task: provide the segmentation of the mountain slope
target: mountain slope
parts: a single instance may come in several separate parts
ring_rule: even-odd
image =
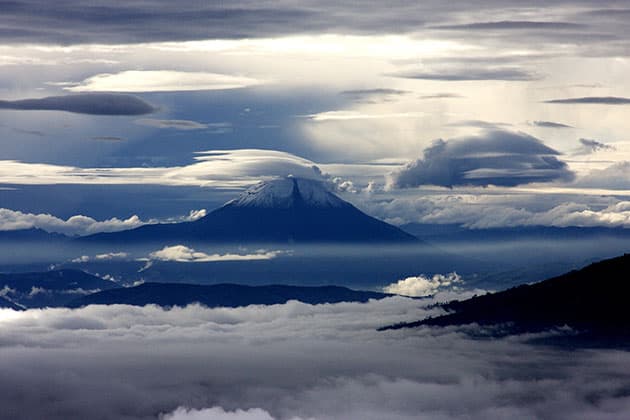
[[[443,306],[452,313],[442,316],[389,327],[386,329],[415,327],[426,325],[440,326],[469,324],[492,325],[502,324],[507,325],[505,331],[512,333],[543,330],[567,325],[575,329],[599,334],[630,335],[630,311],[626,310],[630,291],[630,254],[623,256],[595,263],[582,269],[532,285],[524,285],[496,293],[479,296],[463,301],[454,301]]]
[[[408,242],[416,241],[415,237],[393,226],[367,215],[332,193],[320,181],[289,177],[258,184],[241,195],[197,221],[184,223],[148,225],[127,231],[93,235],[82,240],[113,242],[150,242],[154,241],[205,242]]]
[[[166,283],[145,283],[136,287],[114,289],[103,291],[76,299],[68,304],[69,307],[80,307],[92,304],[125,304],[139,306],[154,304],[165,307],[178,306],[184,306],[194,303],[199,303],[209,307],[238,307],[256,304],[261,305],[283,304],[290,300],[295,300],[306,303],[313,304],[348,302],[365,302],[371,299],[381,299],[391,295],[376,292],[352,290],[344,287],[332,286],[307,287],[279,285],[259,286],[249,286],[233,284],[201,285]]]

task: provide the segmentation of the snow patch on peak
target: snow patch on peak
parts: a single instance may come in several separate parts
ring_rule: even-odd
[[[281,178],[270,181],[264,181],[248,189],[236,199],[228,203],[228,205],[242,207],[283,208],[288,208],[296,206],[314,207],[321,208],[335,208],[347,206],[349,204],[331,192],[323,182],[315,180],[288,176],[290,177]]]

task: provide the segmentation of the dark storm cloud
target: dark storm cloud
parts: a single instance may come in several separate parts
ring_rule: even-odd
[[[555,99],[544,101],[545,103],[558,104],[591,104],[614,105],[625,105],[630,104],[630,98],[622,97],[613,97],[610,96],[606,97],[583,97],[573,98]]]
[[[549,121],[534,121],[530,124],[537,127],[552,128],[573,128],[572,126],[561,123]]]
[[[594,150],[594,151],[601,150],[616,150],[614,146],[608,145],[604,143],[595,140],[582,138],[579,141],[583,146],[588,147]]]
[[[604,150],[613,151],[617,149],[614,146],[606,144],[596,140],[590,139],[580,138],[579,141],[581,146],[574,154],[578,155],[582,155],[589,154]]]
[[[75,113],[95,115],[142,115],[155,112],[157,109],[143,100],[135,96],[120,94],[90,93],[92,94],[80,94],[60,96],[52,96],[43,98],[15,100],[11,101],[5,100],[0,100],[0,109],[19,110],[40,110],[63,111]]]
[[[536,182],[565,181],[573,179],[573,173],[568,169],[566,164],[557,158],[558,152],[545,145],[538,139],[524,133],[495,130],[480,135],[448,140],[436,140],[433,145],[424,150],[424,157],[416,160],[391,175],[391,186],[399,188],[408,188],[423,185],[435,185],[449,187],[462,185],[483,186],[493,185],[502,186],[514,186]]]
[[[457,30],[462,30],[466,31],[475,30],[531,30],[529,29],[539,30],[550,29],[554,30],[563,29],[575,29],[582,28],[586,25],[566,22],[525,21],[491,21],[489,22],[479,22],[455,25],[447,25],[433,26],[432,29]]]
[[[540,79],[540,76],[525,69],[514,67],[488,68],[467,68],[463,67],[461,68],[447,69],[439,71],[405,71],[389,74],[390,76],[404,78],[443,81],[477,81],[484,80],[507,81],[530,81]]]

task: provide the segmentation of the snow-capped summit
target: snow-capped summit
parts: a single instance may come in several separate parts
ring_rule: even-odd
[[[298,178],[290,176],[283,178],[261,182],[252,187],[247,190],[236,199],[229,202],[225,205],[240,207],[285,208],[300,206],[327,208],[343,207],[349,204],[333,194],[326,186],[323,182],[314,179]]]
[[[98,234],[89,238],[95,240],[137,242],[174,242],[183,243],[206,242],[268,243],[275,242],[358,242],[367,243],[416,241],[415,237],[394,226],[369,216],[331,192],[323,182],[311,179],[287,177],[259,183],[242,194],[204,217],[193,222],[170,224],[147,225],[128,231]]]

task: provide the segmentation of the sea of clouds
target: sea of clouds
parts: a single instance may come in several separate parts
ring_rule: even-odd
[[[528,344],[529,336],[473,339],[462,330],[429,328],[379,332],[377,327],[441,313],[432,300],[395,297],[370,302],[311,305],[291,301],[282,305],[210,309],[196,305],[168,310],[154,306],[136,307],[123,305],[91,306],[80,309],[51,309],[22,311],[0,310],[0,390],[3,417],[15,419],[217,419],[319,419],[477,419],[500,418],[523,419],[583,419],[626,418],[630,408],[630,353],[616,350],[571,350]]]

